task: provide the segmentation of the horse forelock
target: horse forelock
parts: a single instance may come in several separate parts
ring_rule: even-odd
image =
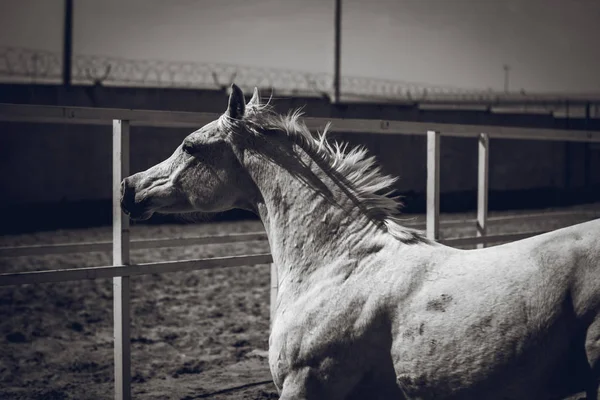
[[[360,203],[360,208],[370,217],[379,220],[390,234],[404,243],[411,243],[428,242],[423,232],[405,227],[400,224],[400,210],[403,205],[399,198],[392,195],[394,191],[393,186],[397,178],[383,173],[374,156],[369,156],[367,149],[363,146],[349,147],[347,143],[336,141],[332,143],[327,140],[330,123],[326,125],[322,132],[313,135],[301,119],[303,115],[302,108],[298,108],[284,115],[276,113],[268,101],[266,104],[253,104],[246,108],[246,113],[241,121],[235,121],[226,116],[221,117],[220,124],[232,128],[235,132],[239,122],[247,133],[259,136],[264,136],[266,132],[278,131],[283,133],[296,144],[300,146],[311,158],[324,161],[336,175],[344,178],[342,183]]]

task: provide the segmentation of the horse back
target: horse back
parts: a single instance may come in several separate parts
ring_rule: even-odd
[[[420,288],[396,309],[393,352],[399,383],[410,396],[434,397],[443,395],[449,398],[521,398],[547,391],[568,392],[566,388],[548,387],[558,367],[571,363],[566,361],[573,344],[582,340],[582,335],[600,311],[600,220],[577,225],[501,246],[469,251],[441,248],[429,252],[430,261],[426,265],[427,273]],[[499,382],[504,382],[504,389],[492,396],[487,390]],[[582,350],[583,343],[576,343]]]

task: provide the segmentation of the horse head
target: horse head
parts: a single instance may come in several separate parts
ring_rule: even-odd
[[[259,104],[259,94],[256,88],[251,100],[246,105],[241,88],[232,84],[232,91],[230,95],[226,112],[218,119],[209,123],[186,137],[169,158],[154,166],[124,179],[121,185],[121,204],[123,211],[133,219],[140,220],[148,219],[155,213],[219,212],[237,208],[252,210],[250,200],[257,194],[253,183],[240,162],[241,149],[237,145],[243,129],[241,122],[245,114]]]

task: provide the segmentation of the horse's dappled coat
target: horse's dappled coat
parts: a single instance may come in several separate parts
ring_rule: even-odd
[[[363,149],[347,149],[327,142],[324,135],[313,137],[295,113],[282,117],[260,102],[257,91],[247,106],[240,90],[234,85],[227,111],[220,119],[189,135],[168,160],[124,180],[123,208],[134,217],[147,218],[154,212],[219,211],[241,207],[258,213],[265,227],[279,278],[279,294],[270,338],[269,363],[282,399],[490,399],[559,398],[583,389],[596,399],[600,360],[600,221],[589,222],[506,245],[471,251],[454,249],[426,240],[420,233],[401,226],[397,211],[399,203],[387,194],[394,179],[384,175]]]

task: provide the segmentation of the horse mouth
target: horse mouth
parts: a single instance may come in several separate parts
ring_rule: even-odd
[[[133,210],[131,211],[127,209],[122,205],[121,207],[124,213],[132,220],[137,221],[141,221],[148,220],[153,214],[154,213],[150,211],[140,210]]]

